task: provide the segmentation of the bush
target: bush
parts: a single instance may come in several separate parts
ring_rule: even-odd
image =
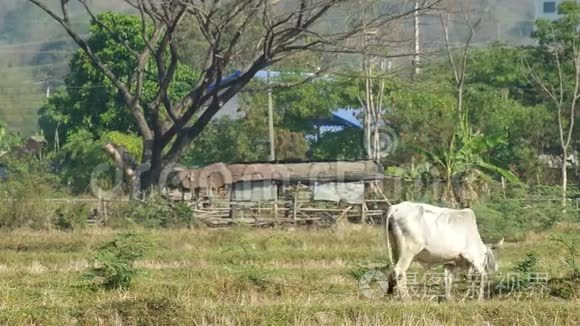
[[[55,215],[54,219],[53,224],[58,230],[65,231],[73,230],[78,229],[83,229],[86,225],[89,214],[89,209],[88,205],[80,203],[82,204],[75,204],[67,205],[63,207],[58,207],[55,211]]]
[[[479,231],[484,239],[498,239],[504,237],[507,241],[521,240],[524,236],[521,225],[519,222],[519,213],[515,215],[514,211],[518,211],[516,207],[508,206],[499,207],[494,203],[487,203],[485,204],[478,204],[473,208],[476,214]]]
[[[538,268],[538,255],[532,252],[528,252],[526,258],[516,263],[516,265],[515,270],[520,273],[523,274],[527,274],[535,272],[537,272]]]
[[[151,247],[151,243],[135,233],[126,233],[118,236],[111,241],[104,244],[95,251],[94,258],[95,266],[83,277],[89,281],[89,286],[94,289],[101,288],[109,289],[118,288],[128,288],[133,282],[139,271],[134,267],[134,263],[137,259],[142,258]]]
[[[571,274],[580,278],[580,264],[577,260],[578,250],[575,242],[568,241],[560,236],[556,236],[551,239],[563,246],[566,252],[566,256],[565,261],[566,264],[570,269]]]
[[[550,290],[550,294],[553,296],[565,299],[572,299],[580,297],[580,275],[571,274],[564,277],[550,279],[548,282],[548,287]]]
[[[132,201],[116,210],[113,215],[107,222],[107,226],[114,227],[127,227],[133,225],[138,225],[150,228],[164,228],[193,227],[198,224],[194,217],[192,209],[186,203],[182,202],[174,203],[160,196],[152,196],[148,201]]]
[[[550,294],[554,296],[566,299],[574,299],[580,297],[580,265],[577,261],[578,252],[576,243],[567,240],[560,236],[552,237],[552,240],[560,244],[565,250],[566,256],[564,260],[570,271],[562,277],[554,278],[547,283],[550,290]]]
[[[553,187],[539,186],[528,189],[520,188],[509,189],[504,196],[502,192],[494,192],[491,197],[479,203],[473,207],[476,214],[479,228],[484,238],[489,239],[498,239],[504,237],[509,241],[521,241],[529,231],[543,231],[563,221],[578,221],[579,211],[573,207],[569,207],[564,213],[558,199],[559,193],[559,187]]]
[[[533,291],[537,284],[534,283],[537,274],[541,272],[538,265],[539,259],[536,253],[528,252],[525,258],[515,263],[514,271],[517,273],[507,273],[508,278],[496,283],[493,287],[493,294],[498,295],[507,293],[508,294],[512,293]]]
[[[22,227],[26,227],[34,229],[46,229],[51,227],[52,219],[52,214],[47,211],[47,203],[43,201],[45,198],[62,196],[63,195],[58,186],[59,182],[57,177],[51,173],[49,165],[47,161],[40,160],[33,156],[24,155],[18,158],[12,157],[3,157],[1,163],[7,167],[9,178],[5,181],[0,181],[0,200],[4,201],[0,207],[0,228],[7,228],[12,229]]]

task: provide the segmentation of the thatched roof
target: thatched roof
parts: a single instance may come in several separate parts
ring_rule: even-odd
[[[222,163],[215,163],[199,169],[186,169],[179,172],[178,177],[183,188],[190,189],[193,184],[194,189],[212,187],[217,188],[227,184],[243,181],[254,181],[271,180],[292,183],[300,182],[306,184],[314,182],[344,182],[361,181],[382,180],[384,176],[384,171],[381,165],[373,161],[336,161],[334,162],[269,163],[241,163],[226,165]]]

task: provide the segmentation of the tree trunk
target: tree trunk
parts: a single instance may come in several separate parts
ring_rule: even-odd
[[[463,132],[467,132],[467,117],[463,109],[463,97],[464,89],[463,82],[462,82],[458,85],[457,94],[457,113],[459,125],[461,129]]]
[[[446,170],[446,182],[445,189],[443,193],[443,200],[447,201],[450,208],[454,208],[456,207],[456,203],[455,192],[453,186],[453,171],[448,168]]]
[[[566,209],[567,201],[566,196],[567,198],[567,163],[567,148],[563,147],[562,150],[562,162],[561,171],[562,175],[561,196],[562,196],[561,201],[561,205],[564,212]]]
[[[461,118],[462,114],[463,104],[463,86],[461,85],[459,85],[457,92],[458,92],[457,99],[457,110],[458,114]]]
[[[150,190],[153,191],[160,191],[164,185],[161,185],[161,177],[163,170],[170,164],[165,164],[162,157],[163,147],[160,141],[157,139],[151,143],[150,156],[143,159],[149,159],[146,161],[144,160],[142,165],[148,165],[142,172],[140,180],[141,182],[139,190],[144,191]]]

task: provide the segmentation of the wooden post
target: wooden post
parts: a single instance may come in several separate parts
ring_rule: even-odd
[[[279,186],[274,181],[275,193],[275,194],[273,206],[273,213],[274,219],[278,220],[278,204],[279,190]]]
[[[231,203],[230,204],[230,216],[232,220],[235,220],[238,216],[238,207],[235,205]]]
[[[293,223],[296,224],[297,212],[298,205],[297,204],[297,191],[295,191],[293,201],[293,211],[292,215]]]
[[[194,202],[194,194],[195,190],[193,184],[193,177],[190,173],[189,178],[189,183],[190,197],[190,201]]]
[[[99,188],[98,197],[97,212],[99,216],[100,222],[103,222],[104,224],[104,210],[105,212],[104,204],[104,200],[102,194],[102,192]]]
[[[103,199],[103,205],[104,219],[104,223],[106,223],[108,219],[107,204],[107,203],[106,199]]]
[[[366,222],[367,213],[368,209],[366,203],[367,202],[363,202],[361,206],[361,224],[365,224]]]

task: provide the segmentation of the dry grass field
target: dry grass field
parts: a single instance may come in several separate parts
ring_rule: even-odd
[[[141,272],[129,290],[91,290],[84,285],[82,276],[91,264],[92,250],[104,241],[112,239],[118,231],[103,229],[69,232],[47,232],[17,231],[0,233],[0,323],[10,325],[24,324],[41,325],[93,324],[108,325],[173,325],[246,324],[281,325],[285,324],[358,325],[366,324],[405,325],[443,325],[458,324],[481,325],[580,325],[580,300],[558,298],[548,294],[527,296],[522,294],[503,295],[482,301],[458,299],[452,302],[441,302],[434,297],[401,302],[391,297],[368,299],[361,294],[357,279],[367,268],[387,263],[387,257],[382,230],[377,226],[350,225],[340,229],[245,229],[139,230],[155,244],[147,257],[136,262]],[[550,232],[528,235],[525,241],[507,244],[498,253],[502,272],[507,273],[531,251],[538,257],[537,268],[555,278],[568,272],[562,247],[550,238],[555,234],[580,244],[580,225],[557,225]]]

